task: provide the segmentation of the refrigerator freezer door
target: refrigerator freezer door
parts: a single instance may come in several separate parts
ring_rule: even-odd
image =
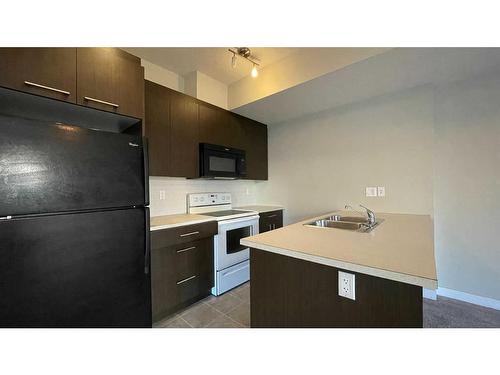
[[[79,210],[137,206],[143,206],[147,200],[144,157],[141,137],[93,130],[62,124],[51,124],[18,118],[0,115],[0,203],[0,217]]]
[[[5,327],[151,327],[151,301],[150,286],[149,259],[146,250],[146,240],[149,235],[146,226],[147,208],[132,209],[55,215],[13,219],[0,221],[0,326]]]

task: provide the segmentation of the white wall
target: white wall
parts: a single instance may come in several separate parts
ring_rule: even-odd
[[[432,140],[433,104],[429,89],[423,88],[379,98],[334,110],[324,112],[269,127],[269,183],[258,186],[258,199],[280,203],[286,207],[285,222],[294,222],[306,217],[341,208],[347,203],[354,205],[361,203],[377,211],[428,214],[432,213]],[[386,198],[365,198],[366,186],[386,186]]]
[[[500,300],[500,107],[500,73],[490,73],[480,77],[442,87],[436,93],[434,198],[435,226],[435,240],[439,282],[440,286],[493,299]]]
[[[256,188],[257,182],[253,181],[239,180],[232,181],[210,180],[192,180],[181,178],[157,177],[150,177],[150,212],[151,216],[157,216],[182,213],[186,212],[186,193],[213,192],[229,192],[232,194],[233,206],[256,204]],[[165,190],[165,200],[159,200],[160,190]]]
[[[223,83],[214,79],[211,77],[199,71],[194,71],[184,76],[185,86],[185,93],[201,100],[225,109],[228,109],[228,87]]]
[[[177,74],[141,58],[141,65],[144,67],[145,79],[154,82],[172,89],[177,91],[184,92],[184,81],[183,77]]]
[[[454,291],[500,300],[500,242],[497,237],[500,229],[500,106],[500,72],[490,71],[489,73],[460,82],[434,87],[430,86],[406,90],[389,96],[379,97],[271,126],[269,130],[269,182],[257,185],[257,201],[268,200],[286,206],[285,221],[291,222],[319,213],[341,207],[347,202],[364,203],[377,211],[433,214],[435,224],[435,248],[439,286]],[[386,185],[386,198],[364,198],[364,186]]]

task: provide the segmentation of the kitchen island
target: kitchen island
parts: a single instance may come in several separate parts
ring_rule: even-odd
[[[432,221],[429,215],[376,214],[383,221],[369,233],[333,228],[316,227],[304,225],[328,215],[327,214],[241,240],[241,244],[251,248],[251,327],[422,327],[422,288],[437,289],[437,282],[434,254]],[[355,300],[339,296],[339,270],[355,275]]]

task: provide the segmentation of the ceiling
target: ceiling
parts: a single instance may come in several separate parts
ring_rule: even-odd
[[[231,109],[235,112],[268,124],[278,123],[375,97],[426,84],[437,84],[461,80],[492,70],[500,70],[500,49],[496,48],[397,48],[353,64],[277,93],[263,98],[237,108]]]
[[[126,51],[183,76],[194,71],[199,71],[215,79],[228,85],[245,77],[248,76],[252,67],[251,63],[242,58],[238,58],[236,67],[232,69],[231,62],[232,53],[228,52],[228,47],[198,48],[199,47],[170,48],[166,47],[154,48],[145,47],[143,48],[124,48]],[[261,67],[274,63],[300,50],[300,48],[288,48],[250,47],[253,56],[257,58]]]

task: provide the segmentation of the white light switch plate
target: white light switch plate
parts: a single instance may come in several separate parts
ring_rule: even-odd
[[[378,189],[378,196],[381,197],[385,197],[385,187],[381,186],[379,186]]]
[[[369,197],[376,197],[377,195],[377,187],[366,187],[366,196]]]
[[[159,199],[161,200],[165,200],[165,190],[160,190],[159,193]]]
[[[350,273],[339,271],[338,274],[338,292],[339,296],[355,300],[355,275]]]

